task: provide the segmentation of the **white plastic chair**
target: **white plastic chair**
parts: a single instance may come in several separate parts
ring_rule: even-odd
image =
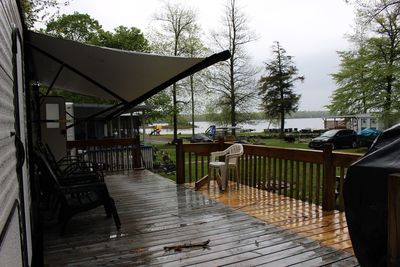
[[[214,170],[217,170],[217,175],[219,175],[222,184],[221,187],[222,190],[225,190],[227,183],[227,175],[231,169],[233,169],[237,184],[239,187],[240,178],[239,180],[238,163],[238,158],[243,155],[244,150],[242,144],[234,144],[229,147],[223,151],[212,152],[210,156],[209,169],[209,176],[208,183],[213,178]],[[219,161],[219,157],[225,156],[225,161]]]

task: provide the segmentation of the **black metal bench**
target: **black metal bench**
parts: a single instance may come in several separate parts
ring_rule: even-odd
[[[75,214],[90,210],[102,205],[105,209],[107,217],[113,217],[117,229],[120,229],[121,224],[115,205],[114,201],[109,194],[107,187],[105,183],[94,179],[93,176],[81,176],[77,178],[76,176],[66,177],[66,176],[61,179],[55,174],[45,156],[39,152],[33,152],[33,159],[38,169],[38,174],[42,180],[46,183],[46,186],[59,207],[59,220],[61,223],[61,228],[60,233],[64,234],[67,223]]]

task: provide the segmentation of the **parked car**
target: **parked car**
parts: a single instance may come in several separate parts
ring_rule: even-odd
[[[310,148],[318,149],[323,147],[323,145],[328,143],[332,144],[332,148],[335,149],[343,147],[347,147],[356,148],[358,145],[356,132],[352,130],[348,129],[333,129],[335,130],[330,130],[325,132],[321,135],[311,140],[312,141],[308,144]]]

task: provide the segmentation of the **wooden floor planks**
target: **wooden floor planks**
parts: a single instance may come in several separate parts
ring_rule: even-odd
[[[263,190],[243,185],[237,189],[236,184],[233,182],[226,192],[220,192],[214,181],[210,181],[210,187],[205,186],[199,190],[204,195],[219,202],[230,206],[268,223],[291,230],[314,240],[318,241],[322,244],[330,247],[348,252],[353,253],[344,212],[332,211],[334,212],[326,212],[319,206],[294,199]],[[320,227],[326,231],[320,232]],[[188,187],[192,188],[193,184],[189,184]],[[315,233],[311,230],[306,229],[316,229]]]
[[[183,186],[178,186],[169,180],[147,171],[137,171],[133,173],[107,176],[106,180],[111,194],[115,200],[122,224],[121,230],[117,232],[112,219],[105,218],[104,209],[100,208],[76,216],[69,222],[65,236],[59,237],[57,224],[47,222],[44,239],[45,253],[45,262],[47,266],[217,266],[225,265],[240,266],[262,265],[283,266],[298,264],[305,266],[321,266],[327,264],[342,266],[356,266],[357,262],[352,254],[335,248],[337,246],[351,249],[351,244],[347,238],[347,231],[342,226],[346,224],[341,213],[323,213],[309,204],[302,204],[276,195],[269,197],[251,188],[245,188],[246,194],[235,196],[233,192],[221,193],[216,190],[205,191],[200,193]],[[179,245],[206,241],[210,240],[209,249],[190,248],[179,251],[165,251],[164,246]],[[325,241],[329,246],[322,245]]]

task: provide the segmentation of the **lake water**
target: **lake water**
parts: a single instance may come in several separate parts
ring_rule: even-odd
[[[324,127],[323,118],[300,118],[296,119],[285,119],[285,128],[297,128],[297,130],[310,128],[311,129],[323,129]],[[244,129],[254,129],[253,133],[254,132],[262,132],[268,128],[272,129],[273,128],[279,128],[279,125],[270,124],[268,120],[254,120],[247,123],[242,123],[238,125]],[[197,127],[195,129],[195,133],[204,133],[209,126],[214,124],[209,122],[203,121],[198,122],[194,122]],[[178,132],[185,134],[191,134],[191,129],[178,129]],[[161,129],[161,133],[172,133],[174,130],[165,129]],[[146,132],[150,133],[151,129],[146,129]]]

